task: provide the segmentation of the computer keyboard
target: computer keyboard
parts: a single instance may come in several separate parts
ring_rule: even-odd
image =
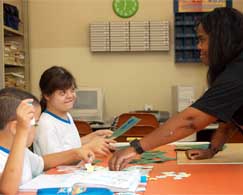
[[[105,123],[101,121],[89,121],[89,124],[92,125],[103,125]]]

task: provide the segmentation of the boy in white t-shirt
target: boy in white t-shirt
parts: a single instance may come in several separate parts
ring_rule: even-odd
[[[76,149],[68,150],[67,151],[43,156],[39,156],[33,153],[27,148],[32,144],[35,134],[35,121],[38,121],[41,112],[41,108],[39,102],[33,95],[15,88],[7,88],[0,90],[0,194],[15,194],[18,190],[19,185],[29,181],[33,177],[38,175],[44,170],[60,165],[64,165],[76,163],[83,159],[86,163],[87,162],[94,158],[94,154],[88,147],[84,147]]]

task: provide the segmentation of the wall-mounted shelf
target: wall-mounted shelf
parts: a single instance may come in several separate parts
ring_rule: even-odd
[[[198,49],[197,48],[197,39],[195,30],[194,30],[196,22],[202,15],[204,13],[175,13],[175,61],[178,62],[199,62],[200,60],[200,54]]]
[[[30,83],[29,74],[29,60],[28,27],[28,1],[22,0],[15,1],[5,0],[0,0],[0,88],[9,87],[15,87],[27,90],[29,90]],[[5,3],[16,7],[19,13],[19,18],[21,22],[19,25],[14,27],[8,24],[4,19],[4,7]]]
[[[24,65],[20,64],[5,64],[5,67],[24,67]]]
[[[5,36],[24,36],[24,33],[21,32],[11,28],[12,27],[8,27],[4,25],[4,32]]]
[[[179,0],[174,0],[174,27],[175,31],[174,35],[175,39],[175,62],[200,62],[200,53],[197,47],[197,40],[196,33],[194,29],[197,21],[206,13],[212,10],[217,7],[232,7],[232,1],[230,0],[211,1],[209,0],[199,1],[187,0],[189,1]]]
[[[129,52],[134,51],[169,51],[169,21],[126,21],[124,22],[98,22],[90,24],[90,48],[91,52],[118,52],[125,51]]]

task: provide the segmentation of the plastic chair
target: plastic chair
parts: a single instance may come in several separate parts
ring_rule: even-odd
[[[93,132],[93,131],[89,123],[85,121],[75,120],[74,122],[78,130],[80,137],[81,137],[88,134]]]
[[[116,128],[118,128],[130,118],[133,116],[134,116],[141,119],[137,124],[125,133],[121,137],[117,138],[117,141],[127,141],[127,138],[130,137],[140,138],[151,132],[155,129],[159,127],[159,123],[155,116],[153,114],[147,113],[124,113],[120,115],[117,120]]]

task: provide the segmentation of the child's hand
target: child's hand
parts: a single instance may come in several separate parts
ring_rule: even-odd
[[[91,141],[84,145],[84,146],[88,146],[93,152],[99,156],[109,156],[107,155],[111,154],[110,149],[112,149],[114,148],[111,148],[110,143],[116,142],[114,140],[103,138],[105,137],[96,136],[98,137],[93,138]]]
[[[86,145],[82,146],[79,150],[80,154],[80,160],[82,160],[82,162],[87,163],[93,163],[91,162],[95,159],[95,155],[91,149],[88,145]]]
[[[23,130],[30,130],[31,125],[30,124],[32,119],[33,119],[35,111],[34,107],[32,105],[33,99],[26,99],[22,101],[21,102],[17,108],[16,112],[17,124],[17,128]]]
[[[108,129],[103,129],[105,130],[98,130],[92,133],[93,134],[96,136],[106,137],[110,137],[113,133],[114,132]]]
[[[81,142],[84,144],[86,144],[90,142],[94,139],[98,137],[102,137],[105,138],[111,136],[113,132],[110,130],[106,129],[104,130],[98,130],[94,132],[90,133],[86,135],[81,138]]]

